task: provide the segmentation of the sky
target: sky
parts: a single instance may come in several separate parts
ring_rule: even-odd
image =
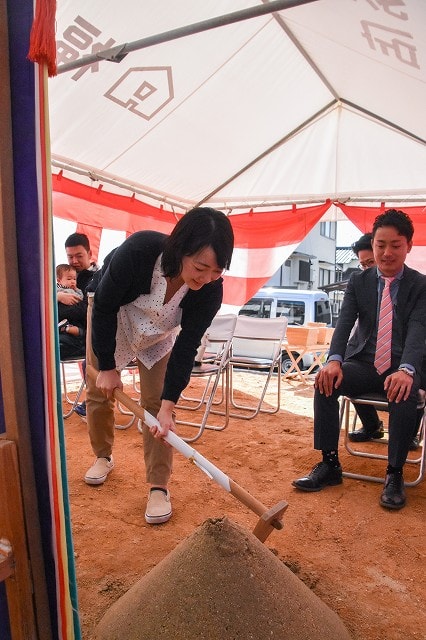
[[[349,246],[357,240],[362,234],[358,228],[350,221],[337,221],[336,247],[345,247]]]

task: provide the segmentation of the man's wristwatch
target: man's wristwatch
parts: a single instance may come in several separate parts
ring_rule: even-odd
[[[397,370],[400,371],[401,371],[407,374],[411,377],[415,376],[414,375],[414,372],[406,367],[401,367]]]

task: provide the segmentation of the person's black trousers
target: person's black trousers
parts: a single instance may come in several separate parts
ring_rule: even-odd
[[[385,374],[379,375],[373,365],[362,361],[352,360],[342,363],[343,381],[339,388],[334,390],[331,396],[327,397],[316,389],[314,397],[314,449],[329,451],[337,450],[339,437],[339,411],[340,407],[338,399],[341,395],[354,397],[368,393],[384,393],[384,381],[386,377],[392,370],[388,370]],[[402,467],[405,463],[416,422],[417,395],[420,385],[420,376],[415,375],[409,398],[405,401],[389,403],[389,430],[388,463],[394,467]]]

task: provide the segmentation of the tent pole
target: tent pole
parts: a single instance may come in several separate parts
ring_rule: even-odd
[[[337,101],[333,100],[311,116],[263,152],[234,174],[208,194],[200,201],[195,206],[197,207],[202,206],[205,202],[210,200],[214,195],[222,190],[226,186],[236,179],[265,157],[285,143],[307,127],[313,122],[322,117],[338,105]]]
[[[235,197],[221,200],[212,198],[202,202],[221,209],[244,210],[272,207],[276,209],[290,206],[294,204],[298,206],[321,203],[327,200],[344,203],[371,203],[380,202],[405,204],[406,206],[426,202],[425,189],[416,189],[399,191],[396,189],[385,193],[381,191],[357,192],[335,192],[312,194],[306,194],[290,199],[283,196],[273,199],[267,194],[249,198]],[[178,209],[185,211],[196,206],[195,201],[183,200],[176,201],[170,194],[150,192],[135,184],[102,172],[96,172],[81,165],[71,164],[57,160],[52,160],[52,167],[58,168],[61,172],[65,171],[86,177],[93,182],[112,185],[126,191],[160,202],[173,210]]]
[[[426,146],[426,140],[418,136],[412,132],[404,128],[389,120],[384,118],[376,113],[364,108],[363,107],[343,98],[338,98],[342,103],[363,114],[393,129],[398,132],[403,134],[415,141],[420,143]]]
[[[314,2],[318,0],[274,0],[265,4],[234,12],[175,29],[128,43],[122,44],[95,54],[86,55],[76,60],[60,65],[57,70],[58,75],[105,59],[111,62],[120,62],[128,53],[145,48],[223,26],[260,16]]]

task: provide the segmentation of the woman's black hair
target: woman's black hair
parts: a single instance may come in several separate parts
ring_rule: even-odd
[[[211,247],[215,253],[218,266],[222,269],[229,269],[234,245],[234,238],[233,231],[230,221],[224,213],[215,209],[207,207],[197,207],[186,213],[177,223],[167,241],[162,256],[162,269],[165,276],[172,278],[181,274],[183,257],[193,255],[204,248]]]

